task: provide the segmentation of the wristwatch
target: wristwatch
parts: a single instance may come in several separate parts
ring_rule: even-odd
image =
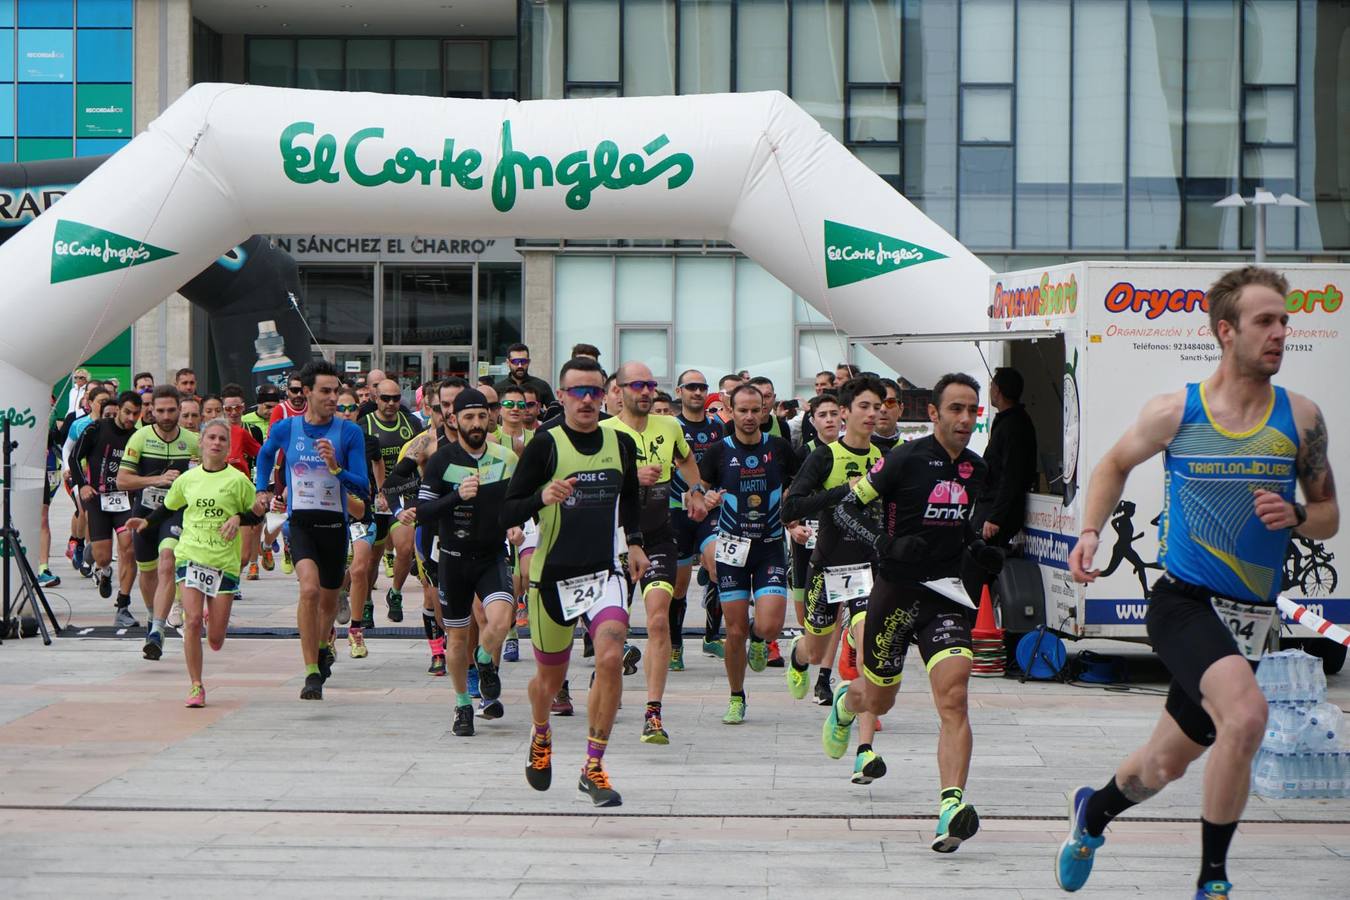
[[[1293,502],[1293,506],[1296,519],[1295,529],[1301,526],[1306,522],[1308,516],[1306,506],[1297,502]]]

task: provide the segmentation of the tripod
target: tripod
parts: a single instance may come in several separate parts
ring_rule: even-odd
[[[3,424],[3,434],[0,449],[3,459],[3,484],[0,488],[0,502],[4,521],[0,529],[0,542],[3,546],[3,613],[0,617],[0,644],[6,636],[23,634],[21,615],[25,606],[31,606],[45,646],[53,642],[43,617],[43,611],[58,636],[63,632],[23,551],[19,533],[13,524],[11,513],[11,493],[13,480],[12,451],[19,445],[11,440],[10,422],[6,419]],[[19,601],[11,607],[11,559],[17,561],[21,584]]]

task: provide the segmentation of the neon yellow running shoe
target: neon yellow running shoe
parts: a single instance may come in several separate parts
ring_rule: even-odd
[[[745,720],[746,701],[740,697],[732,696],[729,700],[727,711],[722,720],[723,724],[732,725],[736,725],[743,724]]]
[[[974,836],[979,828],[979,818],[975,808],[959,799],[954,797],[944,800],[941,806],[935,835],[930,848],[939,853],[951,853],[958,849],[962,842]]]
[[[794,665],[796,648],[802,636],[797,635],[790,645],[790,651],[787,657],[785,669],[785,679],[793,698],[799,700],[805,698],[809,689],[809,670],[798,670]]]
[[[685,671],[685,666],[683,658],[683,646],[677,646],[672,648],[672,652],[668,671],[679,672]]]
[[[748,665],[751,670],[757,673],[764,671],[767,666],[768,660],[768,646],[767,641],[752,640],[749,642],[748,657]]]
[[[854,770],[850,781],[855,784],[866,785],[886,774],[886,767],[883,758],[870,749],[856,755]]]
[[[827,755],[834,759],[841,759],[850,744],[851,730],[856,714],[849,712],[843,705],[843,700],[848,690],[849,682],[842,682],[836,690],[829,714],[822,727],[822,744]]]

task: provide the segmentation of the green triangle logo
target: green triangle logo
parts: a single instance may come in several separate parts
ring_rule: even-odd
[[[68,220],[58,220],[54,234],[51,265],[51,283],[57,283],[128,268],[176,255],[174,251],[167,250],[103,229]]]
[[[824,225],[826,282],[828,288],[843,286],[933,260],[944,259],[945,255],[913,243],[883,234],[827,220]]]

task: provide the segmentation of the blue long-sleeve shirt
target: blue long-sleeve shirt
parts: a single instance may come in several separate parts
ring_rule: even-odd
[[[370,487],[366,468],[364,434],[355,423],[336,419],[322,425],[309,424],[302,415],[283,419],[274,425],[261,449],[257,462],[255,485],[258,491],[267,490],[278,455],[285,454],[283,470],[287,492],[287,512],[292,517],[325,519],[338,516],[346,520],[346,495],[354,495],[363,500],[369,501]],[[323,508],[295,509],[297,496],[309,486],[307,473],[321,483],[331,476],[324,464],[318,463],[312,448],[315,441],[325,437],[332,441],[336,458],[341,469],[335,476],[340,488],[338,501],[331,513]],[[332,432],[336,425],[336,437]]]

